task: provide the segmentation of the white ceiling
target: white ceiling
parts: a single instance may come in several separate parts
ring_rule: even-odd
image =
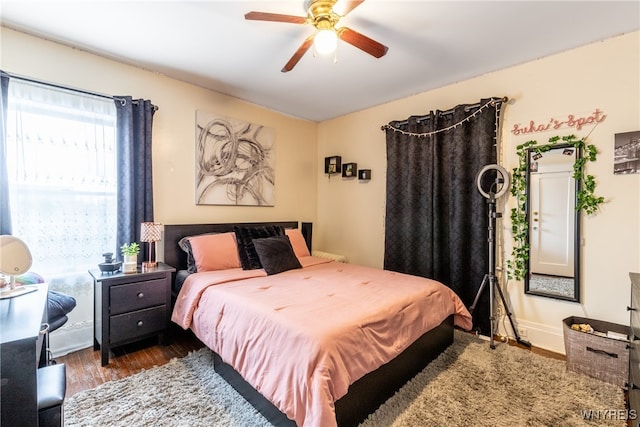
[[[377,59],[343,42],[339,43],[335,65],[332,57],[314,56],[311,48],[290,73],[281,73],[281,69],[312,30],[311,26],[271,22],[246,21],[243,15],[250,10],[302,16],[306,14],[303,1],[115,1],[1,0],[0,23],[4,26],[36,35],[217,91],[293,116],[314,121],[322,121],[611,37],[640,29],[640,1],[413,1],[367,0],[341,20],[339,26],[346,26],[388,46],[387,56]]]

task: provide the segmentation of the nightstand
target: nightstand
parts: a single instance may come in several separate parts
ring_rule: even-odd
[[[171,312],[171,278],[175,268],[163,263],[159,263],[156,268],[142,272],[138,269],[137,273],[103,273],[98,269],[88,271],[94,279],[94,350],[101,349],[101,363],[103,367],[109,363],[109,354],[110,348],[137,341],[157,335],[161,344],[168,345],[168,330]]]

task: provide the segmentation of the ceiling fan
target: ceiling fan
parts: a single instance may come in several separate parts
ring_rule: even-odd
[[[336,28],[339,20],[365,1],[363,0],[349,1],[341,0],[339,6],[343,6],[340,14],[334,11],[334,6],[339,0],[307,0],[305,4],[307,11],[307,17],[252,11],[245,14],[245,20],[251,20],[280,22],[296,24],[311,24],[318,30],[312,35],[306,38],[291,58],[280,71],[287,72],[291,71],[313,43],[317,51],[321,52],[327,46],[326,51],[334,51],[338,38],[377,58],[384,56],[389,49],[380,43],[362,34],[347,27]]]

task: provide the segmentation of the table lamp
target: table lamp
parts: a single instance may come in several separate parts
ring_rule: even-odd
[[[141,225],[141,236],[140,240],[143,242],[149,242],[148,261],[142,263],[142,269],[148,269],[155,268],[157,265],[156,257],[157,255],[157,242],[161,240],[161,224],[152,222],[142,222]],[[154,249],[154,245],[155,247],[155,252]]]

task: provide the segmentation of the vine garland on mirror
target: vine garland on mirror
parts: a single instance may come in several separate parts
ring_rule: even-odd
[[[555,136],[549,139],[547,144],[541,145],[535,140],[530,140],[516,147],[516,151],[519,161],[517,167],[513,169],[510,193],[515,197],[516,205],[511,211],[512,233],[514,243],[512,253],[512,259],[506,261],[508,279],[523,280],[528,270],[529,251],[528,236],[527,196],[526,192],[527,182],[528,153],[531,148],[539,153],[543,153],[550,150],[559,142],[572,145],[577,149],[579,154],[573,166],[573,178],[580,182],[577,198],[576,211],[582,211],[589,215],[596,213],[600,204],[604,202],[604,198],[595,194],[595,178],[591,175],[586,173],[586,162],[595,161],[597,156],[597,150],[595,146],[587,143],[585,138],[578,139],[575,135],[562,136]]]

